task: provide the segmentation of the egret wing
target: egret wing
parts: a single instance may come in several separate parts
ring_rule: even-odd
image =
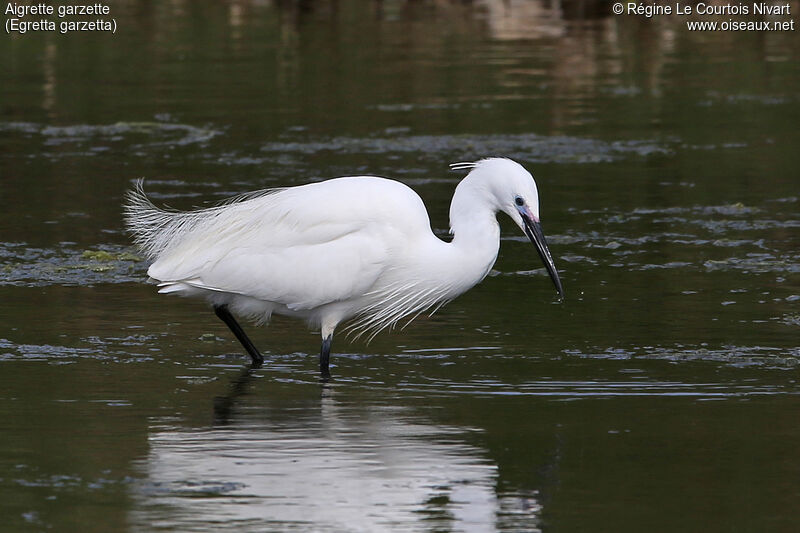
[[[310,309],[333,302],[346,300],[368,292],[381,273],[385,262],[385,249],[364,235],[350,234],[330,242],[262,251],[249,249],[237,250],[202,273],[200,279],[203,285],[260,299],[283,304],[294,310]]]
[[[173,268],[177,265],[158,262],[151,267],[149,274],[160,282],[181,283],[203,289],[234,293],[285,305],[294,310],[310,309],[325,304],[348,299],[368,292],[384,269],[388,252],[384,242],[368,231],[347,231],[331,237],[331,228],[325,228],[329,238],[321,242],[302,242],[288,246],[251,245],[228,248],[222,253],[209,253],[205,261],[198,261],[196,256],[190,268]]]
[[[371,177],[352,177],[331,180],[267,193],[208,209],[189,212],[167,212],[156,208],[143,196],[134,196],[128,213],[138,243],[155,261],[147,273],[166,286],[184,285],[245,295],[282,304],[294,309],[305,309],[362,295],[367,292],[390,262],[392,255],[400,253],[419,236],[430,232],[429,221],[422,200],[407,186],[395,181]]]

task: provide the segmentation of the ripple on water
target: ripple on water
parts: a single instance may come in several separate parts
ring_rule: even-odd
[[[508,157],[532,162],[585,163],[611,162],[630,156],[647,156],[658,153],[670,153],[671,149],[660,142],[649,140],[638,140],[607,142],[594,139],[560,136],[543,136],[530,133],[513,135],[418,135],[383,137],[334,137],[326,139],[268,143],[261,147],[262,152],[270,153],[311,155],[322,152],[333,152],[343,154],[375,154],[412,153],[422,156],[434,154],[438,161],[445,153],[455,158],[468,158],[478,154],[501,153]]]
[[[133,481],[131,477],[116,478],[101,478],[87,479],[77,475],[67,474],[56,474],[45,476],[36,476],[35,473],[30,473],[34,475],[28,478],[17,478],[13,480],[14,484],[23,487],[49,488],[63,491],[66,490],[72,490],[78,492],[107,490],[111,487],[118,485],[127,485]],[[17,470],[22,473],[26,473],[27,468],[22,464]]]
[[[116,143],[123,143],[132,155],[138,150],[157,147],[181,146],[205,143],[222,134],[222,130],[163,121],[150,122],[120,122],[113,124],[90,125],[86,124],[56,126],[26,122],[0,122],[0,133],[7,132],[20,133],[30,137],[39,137],[46,147],[74,146],[75,152],[54,151],[46,153],[47,157],[55,158],[67,156],[93,156],[108,149]],[[105,143],[111,146],[104,146],[99,143]]]
[[[0,338],[0,361],[15,361],[46,362],[50,364],[69,364],[88,359],[109,362],[139,363],[154,361],[154,341],[166,335],[162,333],[158,335],[133,335],[122,337],[111,337],[102,339],[94,336],[79,340],[76,344],[71,346],[47,344],[37,344],[17,343],[5,338]]]
[[[793,198],[783,198],[765,203],[767,207],[746,206],[740,203],[725,205],[654,208],[636,208],[630,211],[616,212],[609,210],[567,210],[580,217],[581,225],[575,230],[548,236],[549,241],[560,248],[559,258],[566,261],[592,266],[625,268],[629,270],[684,269],[699,271],[734,271],[750,273],[795,273],[800,271],[800,255],[789,240],[794,230],[800,227],[800,221],[795,210],[781,211],[776,207],[794,202]],[[728,257],[719,257],[719,252],[728,250]],[[601,227],[604,229],[585,231],[586,227]],[[589,249],[587,253],[578,253],[577,248]],[[505,240],[525,240],[517,237],[506,237]]]
[[[454,383],[442,380],[422,386],[405,386],[404,391],[444,395],[464,394],[472,396],[526,396],[552,399],[557,401],[564,400],[595,399],[622,397],[678,397],[701,398],[739,398],[753,396],[785,394],[800,394],[795,386],[784,387],[770,384],[695,382],[648,380],[632,380],[618,381],[608,380],[586,381],[577,380],[573,381],[550,380],[524,383],[511,386],[507,384],[482,382]]]
[[[702,264],[708,271],[739,271],[763,273],[771,272],[782,273],[795,273],[800,272],[800,254],[752,254],[747,254],[743,257],[731,257],[720,260],[707,260]]]
[[[556,375],[544,377],[537,358],[509,355],[488,347],[484,350],[443,348],[426,350],[424,354],[411,352],[389,356],[372,356],[382,359],[381,367],[374,370],[389,376],[398,376],[399,382],[390,379],[383,386],[370,377],[352,375],[346,378],[347,386],[362,386],[372,388],[391,387],[398,392],[421,397],[462,395],[477,396],[529,396],[556,400],[640,396],[680,396],[698,398],[738,398],[761,395],[800,394],[800,389],[794,380],[772,379],[774,372],[795,371],[800,365],[800,347],[787,349],[765,346],[724,346],[719,348],[675,345],[626,348],[614,347],[584,350],[566,349],[558,359],[565,376],[571,373],[577,359],[619,361],[611,366],[604,365],[600,374],[594,365],[580,374],[593,375],[594,379],[565,379]],[[706,380],[685,380],[685,374],[672,365],[651,365],[654,361],[690,363],[707,363],[720,367],[768,372],[764,374],[748,374],[748,380],[734,374],[728,379],[720,378],[718,374],[705,372]],[[457,377],[441,369],[454,363],[459,370]],[[429,364],[419,362],[420,355],[436,361]],[[359,366],[372,369],[372,365],[365,361]],[[407,357],[414,364],[403,364]],[[548,365],[548,373],[553,373],[553,367]],[[681,378],[675,378],[674,368]]]
[[[51,285],[76,286],[84,286],[102,283],[117,283],[140,282],[146,279],[146,268],[142,258],[134,253],[131,248],[115,245],[103,245],[91,250],[77,249],[66,243],[56,248],[39,248],[29,247],[22,243],[0,243],[0,286],[7,285],[29,287],[39,287]]]
[[[732,94],[723,93],[716,91],[707,91],[707,99],[702,101],[700,105],[729,104],[733,105],[746,104],[754,104],[771,106],[792,104],[797,102],[797,95],[773,94],[774,95],[764,94],[750,94],[746,93]]]
[[[591,351],[565,350],[564,353],[572,356],[584,358],[613,359],[662,360],[673,362],[698,361],[720,363],[734,367],[759,367],[767,369],[784,370],[796,369],[800,364],[800,347],[788,348],[790,349],[766,346],[725,346],[718,348],[710,348],[706,346],[648,346],[630,349],[610,348],[600,349]]]
[[[54,148],[36,155],[52,158],[95,156],[124,145],[128,156],[149,156],[155,151],[169,158],[168,149],[199,144],[207,148],[190,156],[224,165],[251,166],[272,163],[279,175],[282,168],[291,167],[295,172],[310,155],[325,153],[365,155],[378,154],[391,158],[400,154],[412,153],[417,157],[434,157],[438,163],[444,155],[453,159],[475,158],[475,154],[503,154],[508,157],[536,163],[609,163],[632,157],[646,157],[671,154],[688,147],[676,137],[657,139],[632,139],[611,141],[573,136],[548,136],[532,133],[493,135],[468,134],[454,135],[409,135],[407,128],[392,128],[364,137],[310,137],[304,129],[289,128],[283,135],[284,140],[261,145],[259,152],[224,149],[213,150],[213,140],[226,134],[227,126],[204,125],[200,126],[176,123],[168,116],[157,116],[155,121],[133,122],[120,122],[112,124],[80,124],[55,126],[29,122],[0,122],[0,133],[10,132],[41,140],[45,148]],[[689,147],[695,149],[717,149],[740,148],[745,143],[733,143],[728,145]]]

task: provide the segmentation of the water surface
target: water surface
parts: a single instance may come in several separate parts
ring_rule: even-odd
[[[792,531],[800,528],[800,432],[797,428],[800,307],[799,48],[795,33],[687,32],[680,18],[615,18],[603,2],[377,3],[355,0],[346,2],[115,2],[116,35],[32,34],[0,38],[0,200],[0,421],[0,506],[7,531],[461,531],[612,530]],[[437,313],[367,343],[335,339],[332,383],[320,384],[317,371],[318,335],[280,316],[266,329],[247,328],[266,357],[265,367],[248,372],[240,345],[202,303],[160,296],[145,282],[146,265],[121,227],[123,192],[140,177],[155,201],[177,208],[203,206],[244,191],[365,173],[396,177],[416,189],[429,207],[434,232],[446,236],[448,200],[462,174],[450,172],[447,164],[492,155],[512,156],[533,171],[540,189],[543,224],[568,296],[559,302],[533,248],[505,219],[499,260],[485,282]]]

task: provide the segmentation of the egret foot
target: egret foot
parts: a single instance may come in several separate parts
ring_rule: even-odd
[[[332,339],[332,335],[330,335],[323,340],[320,353],[320,370],[322,379],[326,381],[330,379],[331,375],[329,369],[330,352],[331,348]]]
[[[245,349],[252,359],[252,368],[260,368],[263,364],[263,357],[245,333],[239,324],[230,312],[226,305],[215,305],[214,308],[215,313],[230,329]]]

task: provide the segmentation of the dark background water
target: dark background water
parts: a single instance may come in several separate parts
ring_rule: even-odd
[[[605,1],[374,2],[354,0],[285,2],[123,1],[110,3],[118,33],[4,35],[0,40],[0,504],[4,531],[476,531],[674,531],[794,531],[800,528],[800,446],[799,413],[800,242],[800,42],[796,32],[689,32],[682,17],[614,16]],[[568,296],[559,304],[530,244],[505,219],[499,262],[483,283],[436,314],[367,344],[336,338],[332,383],[320,385],[316,371],[317,335],[280,317],[266,329],[247,328],[268,359],[263,369],[247,373],[241,348],[203,303],[156,295],[121,225],[122,194],[141,176],[156,201],[180,208],[206,204],[236,193],[357,173],[386,175],[407,182],[426,200],[435,232],[446,234],[448,201],[459,178],[446,165],[491,155],[511,156],[531,170],[539,183],[543,223]]]

